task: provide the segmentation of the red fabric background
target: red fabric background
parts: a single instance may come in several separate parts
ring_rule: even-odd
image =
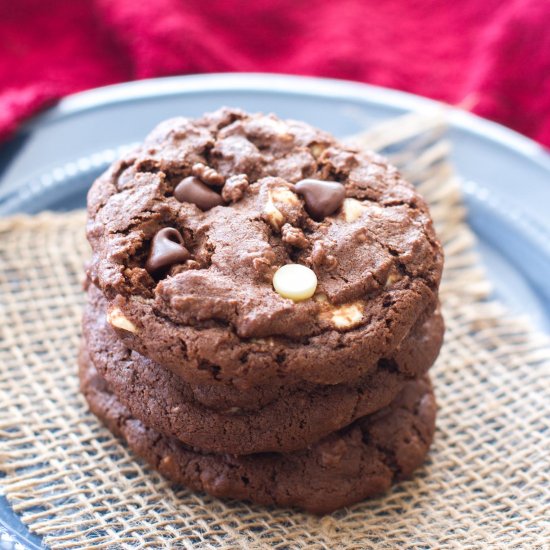
[[[177,74],[230,71],[262,71],[325,76],[357,80],[404,90],[453,103],[509,126],[550,146],[550,0],[413,0],[149,0],[0,0],[0,137],[6,138],[22,120],[66,94],[89,88],[134,79]]]

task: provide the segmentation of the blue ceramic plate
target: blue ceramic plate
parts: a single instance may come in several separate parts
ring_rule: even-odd
[[[27,125],[12,141],[0,148],[0,216],[21,212],[34,213],[44,210],[68,210],[84,206],[86,192],[93,179],[128,145],[140,140],[160,120],[177,115],[196,116],[223,105],[238,106],[247,110],[276,112],[280,116],[301,119],[341,137],[355,133],[368,126],[408,112],[432,110],[435,102],[404,93],[360,84],[332,80],[259,74],[227,74],[166,78],[107,87],[71,96]],[[458,171],[465,181],[464,192],[469,210],[469,222],[479,239],[479,247],[497,296],[515,312],[529,314],[542,330],[550,332],[550,155],[535,143],[503,127],[458,110],[449,109],[450,137],[453,144],[453,159]],[[30,535],[0,495],[0,548],[40,548],[40,538]]]

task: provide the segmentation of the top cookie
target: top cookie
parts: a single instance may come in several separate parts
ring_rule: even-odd
[[[337,142],[333,137],[302,122],[280,120],[273,115],[249,114],[233,109],[223,109],[194,120],[179,118],[162,122],[136,151],[125,156],[95,182],[88,196],[88,237],[94,253],[87,274],[110,301],[109,321],[126,343],[186,377],[201,372],[232,381],[236,378],[255,379],[290,374],[331,384],[355,376],[398,345],[421,317],[434,311],[442,266],[442,254],[425,202],[396,170],[375,154],[356,151]],[[289,263],[305,267],[278,270]]]

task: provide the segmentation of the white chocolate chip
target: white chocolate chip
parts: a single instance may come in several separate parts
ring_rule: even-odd
[[[122,311],[118,308],[115,308],[107,312],[107,322],[112,326],[133,333],[137,333],[137,328],[128,318],[123,315]]]
[[[273,228],[279,231],[285,221],[283,214],[276,208],[273,202],[271,191],[268,191],[268,200],[264,208],[263,212],[265,216]]]
[[[342,211],[343,210],[345,221],[349,223],[353,222],[360,218],[363,214],[366,208],[357,200],[352,198],[348,198],[344,200]]]
[[[285,218],[282,212],[278,209],[276,203],[294,206],[300,205],[300,202],[297,196],[289,189],[281,186],[268,190],[268,199],[264,208],[263,213],[272,227],[277,230],[281,229],[285,222]]]
[[[388,288],[390,287],[396,282],[401,279],[401,275],[396,271],[391,271],[385,283],[384,288]]]
[[[267,345],[271,346],[271,347],[275,345],[275,343],[272,337],[269,337],[265,338],[251,338],[251,342],[263,345]]]
[[[360,304],[356,303],[355,304],[345,305],[334,310],[332,314],[332,322],[337,328],[346,329],[356,326],[363,320],[363,309]]]
[[[267,338],[251,338],[250,341],[256,343],[254,344],[259,344],[263,346],[269,346],[273,347],[275,345],[275,341],[270,336]]]
[[[310,146],[310,150],[315,159],[318,159],[325,150],[326,149],[325,145],[323,145],[318,143],[314,143]]]
[[[363,319],[363,303],[359,301],[337,307],[323,307],[320,316],[323,319],[331,323],[335,328],[342,329],[350,329],[360,324]]]
[[[285,187],[277,187],[269,191],[271,200],[273,201],[291,205],[299,205],[300,202],[296,194],[292,192],[289,188]]]
[[[273,285],[277,293],[283,297],[297,302],[309,299],[315,292],[317,285],[317,277],[313,270],[301,264],[288,264],[279,268],[276,272],[273,278]]]
[[[269,128],[273,133],[279,137],[285,137],[292,138],[291,134],[288,131],[288,127],[283,121],[275,119],[268,117],[264,117],[262,120],[262,124],[265,128]]]

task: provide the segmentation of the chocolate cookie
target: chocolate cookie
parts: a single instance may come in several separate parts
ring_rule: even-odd
[[[238,455],[270,451],[286,452],[304,448],[325,436],[349,424],[356,419],[371,413],[389,404],[410,377],[423,375],[436,359],[442,341],[443,324],[440,314],[434,315],[414,334],[406,338],[399,350],[375,371],[354,386],[345,385],[300,387],[280,392],[276,398],[258,408],[232,406],[221,410],[213,410],[200,401],[204,392],[188,384],[168,370],[124,346],[106,321],[105,302],[97,289],[92,289],[83,320],[84,341],[83,351],[91,361],[116,395],[135,417],[162,433],[173,436],[194,447],[213,452],[226,452]],[[402,362],[408,364],[409,377],[403,374],[398,365]],[[215,393],[223,397],[223,387],[209,394]],[[212,382],[220,387],[221,382]]]
[[[436,404],[428,377],[408,382],[394,401],[387,407],[371,415],[358,420],[345,429],[330,435],[306,450],[286,454],[272,453],[236,457],[228,454],[209,454],[194,450],[176,439],[165,436],[137,421],[109,390],[107,385],[91,364],[82,363],[80,368],[81,388],[93,413],[97,415],[112,432],[126,440],[130,448],[165,476],[194,490],[207,492],[218,497],[244,499],[267,505],[294,506],[318,514],[326,513],[386,491],[394,482],[410,476],[423,462],[433,437],[436,411]]]
[[[255,411],[277,399],[288,399],[288,395],[298,389],[310,395],[326,384],[317,384],[299,380],[292,381],[287,378],[274,379],[265,384],[251,385],[244,391],[227,381],[214,378],[202,383],[200,379],[187,384],[193,394],[193,400],[209,408],[223,412],[236,407],[244,411]],[[414,378],[420,376],[435,361],[442,343],[444,328],[443,320],[438,309],[432,316],[416,325],[398,348],[392,351],[392,357],[381,358],[371,373],[351,384],[344,384],[340,386],[357,387],[359,382],[377,372],[384,372],[407,378]],[[105,298],[96,287],[92,286],[88,289],[88,303],[84,328],[85,333],[90,340],[99,340],[93,333],[104,334],[106,317],[105,312],[107,305]],[[132,356],[138,362],[145,357],[135,352]],[[101,349],[102,343],[100,335],[98,349]]]
[[[304,123],[224,109],[195,120],[179,118],[164,122],[151,133],[142,146],[119,161],[94,183],[88,197],[88,237],[94,253],[87,274],[109,300],[109,321],[126,345],[170,368],[188,382],[223,380],[242,390],[278,379],[334,384],[355,382],[376,368],[379,359],[390,356],[416,324],[435,311],[443,256],[426,204],[409,183],[380,157],[341,146],[333,137]],[[288,264],[300,264],[299,275],[281,277],[283,284],[273,287],[274,273]]]

